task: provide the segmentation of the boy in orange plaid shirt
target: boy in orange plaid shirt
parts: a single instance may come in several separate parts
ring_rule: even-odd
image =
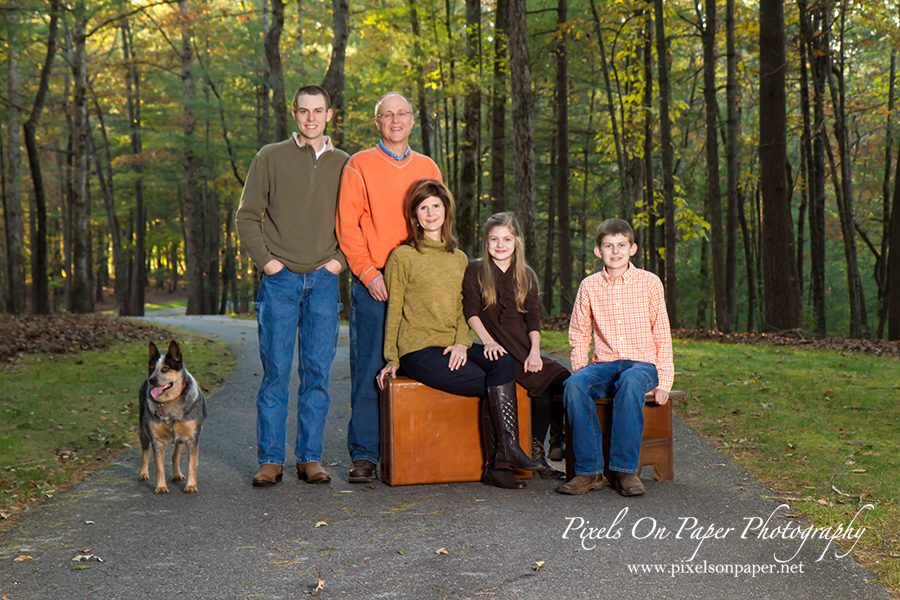
[[[613,397],[609,468],[612,473],[610,484],[623,496],[644,495],[644,487],[637,475],[643,427],[643,406],[646,394],[652,391],[657,404],[665,404],[674,379],[674,370],[670,328],[661,281],[656,275],[633,266],[629,260],[637,251],[632,227],[622,219],[608,219],[598,227],[594,254],[604,262],[604,268],[581,282],[570,319],[569,338],[573,374],[565,383],[564,401],[571,430],[576,477],[556,490],[565,494],[580,494],[602,487],[604,465],[602,434],[594,403],[594,398]],[[595,349],[589,365],[588,357],[592,341]]]

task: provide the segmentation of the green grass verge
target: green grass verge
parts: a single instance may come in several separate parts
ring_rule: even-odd
[[[571,349],[568,343],[568,331],[541,331],[541,351],[543,352],[565,357],[569,357]]]
[[[173,299],[157,302],[148,302],[144,304],[145,311],[160,310],[167,309],[182,308],[186,309],[187,305],[187,298],[173,298]]]
[[[850,555],[874,571],[885,585],[900,590],[900,556],[895,545],[900,536],[900,505],[896,502],[900,488],[900,434],[900,382],[900,360],[831,351],[810,351],[771,346],[745,346],[675,340],[676,387],[690,392],[686,403],[676,413],[717,448],[727,453],[790,505],[793,512],[803,514],[816,527],[847,525],[863,505],[870,503],[875,506],[854,524],[868,529]]]
[[[0,378],[4,383],[0,392],[0,512],[10,514],[56,494],[129,448],[138,446],[138,390],[146,376],[147,342],[135,341],[113,345],[103,351],[89,351],[63,355],[28,355],[13,363],[0,365]],[[206,392],[213,391],[232,370],[235,361],[223,342],[205,339],[182,331],[173,331],[172,337],[179,340],[189,370]],[[156,342],[163,349],[171,336]]]

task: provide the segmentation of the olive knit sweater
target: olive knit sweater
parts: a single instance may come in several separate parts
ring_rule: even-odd
[[[456,344],[471,346],[472,340],[462,307],[462,282],[468,263],[466,255],[458,249],[450,253],[444,251],[444,242],[435,242],[426,238],[421,243],[421,253],[409,245],[401,245],[392,252],[386,264],[385,279],[389,297],[385,329],[384,355],[388,366],[399,367],[400,356],[431,346],[447,347]]]

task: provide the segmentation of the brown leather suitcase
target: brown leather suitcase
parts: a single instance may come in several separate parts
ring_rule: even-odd
[[[392,485],[481,481],[484,459],[480,430],[480,398],[457,396],[431,388],[411,379],[400,377],[394,379],[386,378],[387,384],[380,398],[381,476],[385,484]],[[520,442],[524,451],[531,456],[531,414],[530,399],[524,389],[517,385]],[[522,478],[531,478],[531,472],[515,470],[516,475]]]

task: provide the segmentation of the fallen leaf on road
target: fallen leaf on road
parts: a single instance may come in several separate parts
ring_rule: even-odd
[[[95,523],[94,521],[88,520],[83,523],[88,524],[90,525]]]
[[[543,567],[545,563],[545,561],[536,561],[536,563],[535,564],[531,566],[532,570],[536,572],[541,570]]]
[[[33,557],[29,555],[20,555],[14,559],[14,562],[22,562],[28,560],[33,560]]]
[[[434,552],[439,555],[442,554],[446,555],[449,554],[446,548],[441,548],[437,550]]]
[[[0,520],[5,520],[9,518],[9,513],[2,511],[0,511]]]
[[[88,561],[95,560],[99,562],[104,562],[103,559],[93,554],[80,554],[75,556],[72,560],[75,562],[83,562]]]
[[[322,526],[326,526],[329,524],[325,521],[320,521],[315,524],[314,528],[317,528]]]
[[[304,591],[304,593],[310,595],[314,596],[318,596],[320,592],[324,589],[324,585],[325,581],[321,579],[320,574],[316,584],[315,590],[309,591]]]

